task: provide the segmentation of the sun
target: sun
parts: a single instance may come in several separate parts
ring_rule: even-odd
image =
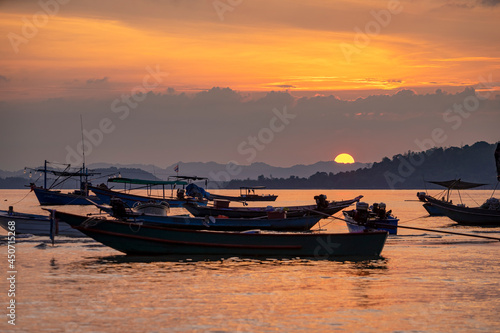
[[[351,155],[344,153],[337,155],[334,160],[336,163],[351,164],[355,162],[354,158]]]

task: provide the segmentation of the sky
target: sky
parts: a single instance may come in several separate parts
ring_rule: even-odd
[[[436,146],[459,146],[480,141],[499,142],[500,106],[500,0],[345,1],[175,0],[117,1],[40,0],[36,1],[0,1],[0,155],[0,170],[14,170],[42,164],[44,160],[80,164],[84,150],[87,163],[153,164],[163,167],[179,161],[190,161],[248,164],[261,161],[278,167],[332,160],[340,153],[349,153],[359,162],[374,162],[409,150],[420,151]]]

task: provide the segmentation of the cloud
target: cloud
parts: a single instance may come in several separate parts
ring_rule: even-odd
[[[89,163],[102,162],[123,163],[152,163],[162,167],[180,160],[225,163],[232,160],[247,165],[248,156],[237,151],[241,144],[259,138],[259,133],[267,144],[258,147],[254,162],[264,162],[277,166],[312,163],[333,158],[330,154],[340,150],[348,152],[360,161],[371,162],[409,150],[420,150],[416,142],[429,142],[436,128],[442,129],[444,141],[438,142],[438,146],[470,144],[480,140],[498,142],[498,131],[500,99],[480,100],[475,111],[469,111],[474,105],[475,91],[472,87],[456,93],[435,92],[422,95],[406,88],[393,95],[379,94],[348,101],[332,95],[296,98],[286,92],[270,92],[254,99],[248,99],[242,94],[229,88],[215,87],[191,96],[171,90],[160,93],[147,92],[146,98],[138,103],[120,104],[120,108],[127,107],[129,115],[122,119],[124,112],[115,112],[112,99],[94,99],[76,100],[65,98],[50,99],[38,103],[23,100],[7,102],[2,106],[3,111],[0,132],[4,139],[16,137],[12,144],[0,147],[0,153],[12,157],[3,161],[0,169],[21,168],[26,165],[39,163],[45,159],[65,161],[67,144],[75,149],[81,138],[79,134],[79,115],[83,114],[85,131],[97,143],[86,156]],[[111,133],[95,134],[104,118],[114,129]],[[275,109],[294,116],[285,126],[277,119]],[[456,112],[443,119],[443,113],[454,109],[454,105],[463,105],[462,110],[470,115],[466,118]],[[28,135],[21,137],[17,136],[20,127]],[[24,151],[18,158],[10,151]],[[278,128],[270,137],[268,128]]]
[[[295,85],[287,84],[273,84],[269,85],[270,87],[283,88],[296,88],[296,86]]]
[[[500,0],[478,0],[479,4],[485,6],[489,7],[493,7],[498,5],[500,4]]]
[[[10,79],[3,75],[0,75],[0,81],[7,82],[11,81],[10,80]]]
[[[449,1],[443,6],[448,7],[452,7],[466,9],[471,9],[477,7],[495,7],[500,4],[500,0],[464,0],[460,1],[452,0],[453,1]]]
[[[104,77],[101,79],[88,79],[86,82],[87,85],[101,84],[105,84],[108,83],[108,77]]]

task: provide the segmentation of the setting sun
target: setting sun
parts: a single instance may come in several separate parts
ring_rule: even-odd
[[[337,155],[334,160],[337,164],[338,163],[350,164],[355,162],[354,158],[351,155],[344,153]]]

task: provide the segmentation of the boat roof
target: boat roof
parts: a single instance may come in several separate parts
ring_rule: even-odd
[[[445,187],[449,189],[459,189],[457,190],[469,189],[478,187],[483,186],[488,184],[479,183],[465,182],[460,180],[462,179],[457,179],[459,180],[438,181],[429,181],[427,182],[431,183]]]
[[[112,178],[108,179],[108,182],[121,183],[133,184],[148,185],[187,185],[187,182],[183,181],[174,181],[152,180],[135,179],[129,178],[121,178],[115,177],[117,178]]]
[[[169,178],[181,179],[190,180],[205,180],[210,179],[206,177],[190,176],[169,176]]]

